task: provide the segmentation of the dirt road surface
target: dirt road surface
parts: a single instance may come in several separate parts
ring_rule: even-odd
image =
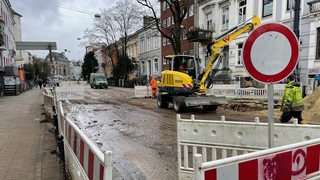
[[[171,179],[178,179],[177,154],[176,114],[173,109],[171,104],[168,109],[159,109],[156,104],[156,99],[148,98],[134,98],[134,90],[132,89],[109,87],[109,89],[94,89],[86,88],[86,96],[84,100],[77,100],[71,101],[72,106],[76,106],[79,110],[79,115],[74,118],[77,125],[104,150],[108,150],[112,151],[113,165],[113,179]],[[267,113],[265,111],[259,111],[252,108],[250,110],[241,112],[226,107],[220,107],[214,112],[205,112],[199,108],[190,109],[188,112],[181,114],[181,118],[189,118],[192,114],[197,119],[216,120],[221,119],[221,116],[225,116],[226,120],[247,121],[254,121],[254,117],[260,117],[261,122],[267,122]],[[236,110],[241,109],[238,103]]]

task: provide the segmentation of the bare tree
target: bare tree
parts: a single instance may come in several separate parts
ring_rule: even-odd
[[[90,44],[96,44],[98,43],[108,49],[109,54],[113,67],[115,66],[112,54],[112,51],[115,50],[118,56],[120,54],[126,54],[128,37],[131,33],[135,32],[140,27],[141,21],[141,13],[137,4],[133,3],[135,1],[129,0],[121,0],[116,3],[115,7],[112,7],[108,9],[102,9],[100,16],[94,24],[94,28],[85,30],[85,38],[89,40]],[[126,67],[124,69],[124,78],[126,82],[127,76]],[[119,45],[121,45],[121,53],[119,50]],[[127,63],[122,63],[126,66]],[[126,57],[125,55],[120,57]]]
[[[93,45],[103,46],[103,49],[107,49],[108,55],[111,60],[112,66],[114,66],[113,62],[114,62],[112,54],[112,50],[114,50],[118,52],[117,40],[118,40],[120,36],[118,32],[115,28],[115,22],[112,16],[111,15],[112,8],[108,9],[102,9],[101,12],[100,17],[96,19],[96,20],[92,29],[87,29],[85,32],[84,38],[87,39],[90,44]]]
[[[114,20],[115,20],[118,30],[121,34],[122,44],[122,53],[124,69],[124,80],[126,85],[126,83],[128,74],[127,69],[127,57],[126,52],[127,50],[128,36],[140,28],[141,20],[141,12],[139,11],[139,7],[135,4],[134,4],[132,0],[122,0],[117,2],[112,15]]]
[[[160,19],[157,14],[157,11],[153,4],[150,0],[136,0],[138,3],[147,8],[151,11],[152,17],[154,21],[156,21],[157,28],[163,37],[167,38],[170,42],[172,47],[175,54],[181,53],[181,33],[183,29],[182,26],[182,22],[185,17],[188,10],[188,0],[161,0],[157,2],[160,3],[167,3],[168,6],[173,16],[174,24],[173,26],[169,27],[163,27]]]

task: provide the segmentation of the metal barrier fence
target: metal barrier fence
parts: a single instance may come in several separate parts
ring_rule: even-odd
[[[194,166],[193,155],[200,153],[201,155],[202,162],[214,161],[230,157],[236,157],[239,155],[260,151],[268,148],[268,123],[259,123],[259,118],[255,118],[255,122],[247,122],[225,121],[225,117],[222,117],[221,120],[196,120],[192,114],[191,119],[182,119],[178,113],[177,118],[177,137],[178,145],[177,149],[178,157],[179,179],[194,179]],[[284,124],[274,123],[274,143],[275,147],[296,143],[312,139],[320,138],[320,125],[299,125],[296,120],[294,124]]]

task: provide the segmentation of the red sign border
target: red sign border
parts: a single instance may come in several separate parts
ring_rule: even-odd
[[[265,83],[271,83],[278,82],[284,79],[289,75],[290,75],[293,70],[296,66],[298,61],[299,49],[298,41],[295,35],[290,29],[283,25],[278,23],[269,23],[261,26],[254,30],[248,37],[243,47],[243,60],[244,66],[247,72],[256,80]],[[288,40],[290,44],[292,53],[288,65],[280,72],[276,74],[272,75],[267,75],[260,72],[253,66],[252,60],[250,55],[254,41],[262,34],[270,31],[274,31],[283,34]]]

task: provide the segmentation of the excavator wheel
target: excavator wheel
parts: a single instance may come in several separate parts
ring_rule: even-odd
[[[216,105],[203,105],[203,110],[206,111],[214,111],[219,107]]]
[[[173,106],[174,110],[178,113],[184,112],[186,110],[185,97],[183,96],[176,96],[178,97],[174,97],[173,100]]]
[[[158,95],[157,100],[157,106],[160,108],[166,108],[170,105],[169,104],[166,100],[165,96],[163,95]]]

